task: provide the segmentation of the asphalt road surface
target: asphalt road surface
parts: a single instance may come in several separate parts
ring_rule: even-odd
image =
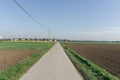
[[[22,78],[18,79],[21,80],[84,80],[82,76],[76,69],[68,57],[59,43],[56,43],[55,46],[46,53],[33,67],[29,69],[27,73],[24,74]]]

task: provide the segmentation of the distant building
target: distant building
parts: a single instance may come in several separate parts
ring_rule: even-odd
[[[3,39],[1,35],[0,38],[1,41]]]

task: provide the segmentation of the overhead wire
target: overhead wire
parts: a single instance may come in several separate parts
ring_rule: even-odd
[[[48,29],[42,24],[33,17],[27,10],[23,7],[15,0],[13,0],[16,5],[23,10],[23,12],[27,15],[37,24],[45,30],[49,31],[49,29]]]

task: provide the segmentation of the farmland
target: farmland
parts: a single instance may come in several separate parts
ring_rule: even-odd
[[[13,65],[19,61],[21,61],[29,56],[38,52],[37,50],[0,50],[0,70],[2,70],[9,67]]]
[[[41,56],[45,54],[44,53],[48,51],[48,49],[50,49],[54,44],[52,41],[51,43],[45,42],[0,42],[0,80],[18,80],[19,77],[28,69],[36,62],[41,58],[39,57],[43,57]]]
[[[102,68],[106,70],[111,73],[111,74],[116,76],[120,78],[120,45],[118,44],[84,44],[76,43],[78,44],[72,43],[68,43],[64,45],[66,45],[66,46],[74,50],[81,55],[86,58],[98,65]]]

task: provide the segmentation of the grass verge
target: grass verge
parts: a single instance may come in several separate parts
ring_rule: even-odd
[[[13,66],[4,70],[0,72],[0,80],[19,80],[20,77],[34,64],[47,52],[50,47],[51,49],[52,45],[54,44],[51,44],[51,47],[50,46],[49,44],[49,48],[46,48],[48,49],[43,49],[39,52],[35,54],[34,54],[27,58],[23,61],[17,63]]]
[[[69,43],[80,44],[100,44],[98,45],[103,44],[120,44],[119,40],[118,42],[116,41],[111,42],[113,41],[92,41],[94,42],[90,41],[84,41],[76,42],[72,41],[70,42],[61,42],[63,43],[67,43],[71,44]]]
[[[83,77],[84,75],[85,80],[119,80],[117,77],[113,76],[105,70],[96,65],[92,62],[83,57],[79,54],[77,53],[73,50],[63,45],[64,49],[68,56],[71,60],[79,72],[82,73]]]

